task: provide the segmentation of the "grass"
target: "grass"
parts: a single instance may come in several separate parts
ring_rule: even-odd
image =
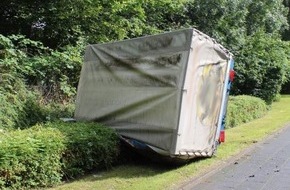
[[[261,140],[280,129],[287,123],[290,122],[290,95],[282,96],[281,101],[273,103],[271,110],[264,116],[264,117],[228,130],[226,132],[226,141],[227,142],[218,147],[217,155],[208,159],[203,159],[197,160],[180,167],[174,166],[159,166],[161,165],[148,162],[144,163],[130,164],[115,167],[108,171],[91,174],[85,177],[69,183],[66,183],[50,190],[76,190],[80,189],[84,190],[97,189],[110,189],[114,190],[121,189],[136,189],[140,190],[169,189],[176,189],[183,183],[209,170],[214,167],[217,167],[231,157],[237,155],[245,149],[254,143]]]

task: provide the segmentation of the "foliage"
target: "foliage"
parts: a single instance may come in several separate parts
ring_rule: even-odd
[[[287,9],[283,6],[288,4],[280,0],[263,1],[215,0],[180,0],[176,1],[164,0],[148,0],[144,1],[132,0],[125,0],[121,2],[116,0],[107,1],[95,0],[86,1],[74,0],[64,0],[54,1],[50,0],[43,2],[38,0],[33,2],[25,0],[20,2],[16,0],[2,0],[0,6],[4,9],[0,9],[2,26],[0,33],[8,35],[21,33],[29,38],[42,42],[49,47],[56,48],[75,43],[79,37],[86,36],[91,43],[103,42],[135,37],[154,33],[161,31],[187,27],[191,25],[220,40],[227,41],[238,38],[241,40],[244,35],[250,35],[262,29],[269,33],[280,32],[287,24]]]
[[[288,10],[288,16],[287,14],[288,25],[290,25],[290,0],[284,0],[284,4],[286,8],[287,6]],[[282,35],[283,35],[283,40],[285,40],[290,41],[290,28],[287,29],[289,30],[285,30]]]
[[[230,96],[227,110],[226,127],[228,128],[235,127],[239,125],[261,117],[265,114],[268,108],[265,102],[259,98],[243,95],[241,96]]]
[[[1,21],[3,25],[1,33],[9,36],[0,35],[0,88],[1,92],[0,103],[2,107],[0,119],[1,124],[9,128],[29,126],[41,121],[52,120],[62,115],[72,117],[72,108],[64,114],[58,105],[53,112],[51,102],[57,102],[69,106],[74,100],[80,72],[84,47],[87,41],[92,42],[103,42],[135,37],[184,27],[191,25],[214,37],[232,51],[235,55],[237,76],[233,86],[233,94],[247,94],[262,97],[269,105],[281,90],[281,84],[289,81],[290,71],[285,63],[289,62],[289,44],[280,41],[278,33],[287,26],[286,16],[288,11],[283,5],[281,0],[277,1],[265,1],[255,2],[251,1],[209,0],[204,1],[198,0],[193,1],[185,0],[171,1],[167,0],[125,1],[121,3],[115,0],[108,2],[96,0],[89,1],[69,0],[37,2],[25,1],[5,0],[0,3],[6,9],[0,9],[2,14]],[[43,43],[52,47],[57,47],[57,50],[45,47]],[[287,83],[283,88],[283,92],[287,91]],[[284,5],[289,6],[289,2],[285,0]],[[30,39],[36,39],[43,42],[37,42]],[[36,95],[34,91],[39,92],[41,96]],[[43,104],[51,104],[43,108]]]
[[[286,75],[286,80],[285,84],[282,85],[282,88],[281,93],[286,94],[290,94],[290,41],[289,41],[285,42],[285,43],[288,48],[288,65],[285,65],[288,67],[285,67],[286,72],[287,70]]]
[[[46,104],[40,103],[41,99],[40,96],[32,91],[29,91],[22,82],[21,79],[16,78],[10,75],[4,74],[2,76],[2,82],[0,82],[0,129],[12,130],[18,128],[22,129],[30,127],[38,123],[49,121],[54,121],[60,118],[65,117],[72,117],[74,110],[74,104],[70,103],[63,104],[52,102]]]
[[[56,122],[46,124],[45,127],[39,125],[23,130],[16,130],[8,132],[0,131],[0,189],[24,189],[36,187],[45,187],[57,184],[63,177],[72,178],[83,174],[88,171],[110,167],[117,157],[119,152],[118,147],[118,136],[112,129],[103,127],[95,123],[71,123]]]
[[[0,128],[5,129],[21,128],[25,128],[33,125],[45,119],[42,109],[38,104],[40,99],[38,94],[28,89],[24,82],[23,77],[24,73],[28,72],[30,68],[23,66],[23,60],[27,58],[28,51],[27,46],[30,46],[30,50],[32,50],[34,45],[38,45],[38,43],[31,41],[20,36],[14,36],[14,35],[9,38],[0,35],[0,76],[1,74],[0,83]],[[14,44],[11,39],[15,40]]]
[[[76,88],[78,83],[82,60],[82,55],[84,48],[83,41],[80,41],[76,47],[69,46],[65,47],[62,51],[52,51],[51,49],[49,54],[44,54],[27,58],[25,62],[23,63],[23,67],[29,68],[29,70],[23,73],[24,76],[28,85],[33,87],[37,89],[41,93],[43,97],[43,101],[47,102],[53,100],[59,102],[67,102],[71,100],[76,94]]]
[[[64,150],[63,137],[58,130],[48,128],[46,129],[37,126],[26,130],[17,130],[8,133],[0,132],[0,189],[29,189],[35,187],[46,187],[60,182],[62,176],[61,171],[61,164],[60,162],[61,154]]]
[[[185,27],[189,27],[187,16],[185,13],[186,0],[178,0],[174,1],[168,0],[158,0],[160,1],[152,0],[147,0],[142,3],[142,10],[143,8],[146,19],[145,17],[145,22],[146,26],[150,26],[154,34],[156,30],[157,31],[168,31]]]
[[[249,69],[251,73],[261,72],[256,66],[261,56],[248,56],[251,50],[255,50],[256,55],[264,55],[264,49],[258,48],[251,46],[268,47],[270,43],[263,39],[270,38],[276,50],[271,53],[278,57],[276,49],[280,51],[283,56],[278,62],[285,58],[284,54],[288,51],[280,45],[279,34],[287,28],[287,10],[286,6],[290,7],[288,0],[270,1],[253,1],[247,0],[243,1],[235,0],[180,0],[176,1],[162,0],[131,1],[127,0],[120,2],[116,0],[111,1],[89,0],[91,1],[67,0],[38,2],[9,0],[3,0],[0,4],[5,9],[0,9],[3,26],[0,30],[2,34],[8,35],[20,33],[25,36],[9,36],[10,42],[5,41],[5,47],[10,46],[4,52],[14,56],[6,56],[6,62],[14,66],[14,70],[25,77],[26,83],[33,86],[41,92],[45,101],[55,100],[61,102],[72,101],[76,92],[76,88],[82,60],[82,53],[85,42],[96,43],[119,40],[146,35],[169,30],[193,26],[215,38],[229,49],[235,55],[237,65],[241,65],[247,62],[245,66],[237,66],[237,71],[243,75],[243,68]],[[249,90],[242,89],[249,84],[247,78],[236,77],[237,84],[234,93],[238,94],[245,93],[262,97],[269,103],[281,87],[275,84],[281,82],[279,77],[268,82],[258,82],[264,86],[260,89],[271,89],[266,95],[254,92],[250,89],[256,89],[255,83]],[[273,64],[269,58],[264,58],[261,67],[267,67],[262,70],[272,73],[271,69],[267,66]],[[45,47],[40,43],[28,39],[40,41],[47,46],[58,49],[54,50]],[[273,68],[276,74],[284,74],[277,69]],[[257,44],[251,43],[252,39]]]
[[[74,44],[80,36],[88,36],[90,41],[101,42],[122,39],[142,34],[142,27],[144,27],[144,12],[139,1],[126,0],[121,2],[116,0],[107,1],[95,0],[88,1],[74,0],[61,0],[57,1],[49,0],[44,2],[42,1],[29,1],[5,0],[1,2],[0,7],[5,7],[5,10],[0,9],[3,16],[1,22],[5,27],[1,28],[0,33],[7,35],[19,33],[38,41],[42,41],[47,46],[54,48],[62,47],[69,44]]]
[[[15,126],[16,126],[22,114],[21,111],[22,111],[24,106],[22,102],[23,100],[24,102],[27,94],[27,91],[22,82],[18,80],[14,77],[8,74],[1,73],[0,90],[0,107],[1,105],[0,114],[0,127],[3,128],[7,128],[11,129]]]
[[[2,10],[3,16],[1,22],[5,26],[0,33],[7,35],[18,33],[23,34],[32,39],[43,42],[44,44],[54,48],[76,43],[79,37],[87,37],[90,43],[97,43],[118,40],[146,35],[158,32],[187,27],[194,26],[221,42],[235,51],[236,46],[242,47],[243,38],[248,35],[251,35],[258,31],[263,30],[267,33],[277,33],[281,32],[287,28],[287,9],[284,7],[289,5],[288,1],[283,2],[282,0],[276,1],[259,1],[259,2],[247,0],[243,1],[235,0],[180,0],[176,1],[164,0],[147,0],[142,2],[135,0],[126,0],[121,2],[114,0],[109,2],[97,0],[88,1],[68,0],[37,2],[23,1],[19,2],[15,0],[4,0],[1,5],[10,11]]]
[[[112,129],[104,127],[99,124],[95,123],[79,123],[81,122],[74,123],[55,122],[46,124],[46,127],[53,128],[58,128],[65,137],[65,150],[62,157],[63,169],[64,176],[68,178],[72,178],[83,174],[87,171],[95,170],[98,169],[109,168],[115,160],[118,155],[118,136]]]
[[[287,27],[287,10],[283,5],[282,0],[257,1],[221,0],[179,0],[175,1],[165,0],[148,0],[144,1],[130,0],[119,1],[83,0],[63,0],[55,1],[51,0],[43,1],[37,0],[33,1],[1,0],[0,5],[0,108],[0,127],[6,129],[19,128],[23,129],[40,122],[53,121],[60,117],[71,117],[74,109],[73,104],[81,66],[84,47],[86,43],[98,43],[119,40],[136,37],[192,26],[215,38],[226,47],[235,55],[237,75],[233,87],[233,94],[248,94],[260,97],[270,104],[277,96],[284,82],[283,90],[289,92],[290,71],[289,60],[289,45],[280,40],[280,35]],[[90,169],[109,166],[117,151],[114,133],[107,135],[114,140],[104,140],[106,133],[96,131],[102,135],[89,135],[94,133],[95,127],[76,127],[90,124],[77,124],[49,123],[48,125],[59,129],[66,136],[65,141],[66,150],[63,158],[65,177],[73,177]],[[248,117],[244,116],[230,120],[240,114],[243,109],[239,107],[242,101],[248,112],[253,108],[244,102],[245,97],[238,101],[231,97],[228,114],[228,123],[235,126],[238,121],[246,121]],[[53,181],[43,184],[36,182],[26,184],[27,188],[47,185]],[[284,39],[289,39],[289,29],[283,33]],[[284,0],[284,5],[289,8],[289,0]],[[23,131],[15,131],[10,134],[17,134],[14,138]],[[15,180],[19,184],[21,179],[15,176]],[[23,130],[24,135],[33,129]],[[59,177],[54,177],[50,180],[59,181]],[[82,134],[88,135],[88,142]],[[255,110],[253,116],[260,115]],[[6,172],[0,172],[3,178]],[[21,188],[17,184],[13,188]],[[58,176],[62,174],[52,174]]]
[[[235,69],[237,72],[233,87],[233,94],[244,94],[251,95],[259,97],[263,99],[269,104],[271,104],[276,95],[280,92],[282,84],[286,82],[289,54],[286,50],[288,49],[287,44],[276,38],[275,36],[266,34],[262,32],[259,32],[252,36],[247,37],[245,47],[239,51],[239,53],[236,58],[236,62]]]
[[[48,63],[49,67],[45,67],[45,65],[37,64],[31,60],[38,59],[35,57],[43,56],[46,51],[52,51],[43,47],[41,43],[27,39],[20,35],[16,36],[14,35],[7,37],[0,35],[0,107],[0,128],[5,129],[21,128],[21,129],[29,127],[39,122],[45,122],[48,118],[52,120],[59,116],[65,116],[70,115],[71,118],[73,108],[67,109],[68,106],[53,106],[53,102],[45,106],[44,103],[48,101],[46,89],[41,89],[42,86],[35,87],[34,82],[46,84],[48,86],[59,86],[51,93],[54,93],[54,101],[64,101],[75,95],[77,79],[80,68],[80,51],[75,48],[68,47],[65,53],[56,53],[59,59],[53,58],[53,60],[65,63],[67,67],[63,69],[60,68],[64,65],[54,64],[59,66],[54,68],[53,67],[54,65]],[[57,75],[54,80],[48,79],[49,73],[52,75]],[[69,69],[67,68],[77,69],[77,72],[68,73]],[[38,92],[43,91],[42,97],[34,90],[38,88]],[[47,59],[43,59],[43,63],[47,63]],[[53,107],[58,109],[52,110]],[[71,105],[67,103],[64,105]],[[70,73],[76,73],[74,75]]]
[[[287,70],[287,59],[289,60],[287,44],[281,41],[279,33],[288,27],[287,20],[287,10],[284,6],[282,1],[252,1],[248,0],[244,1],[220,0],[197,0],[193,1],[189,1],[187,5],[187,14],[192,24],[202,31],[215,38],[227,47],[234,54],[236,64],[235,69],[237,73],[234,83],[233,94],[237,95],[242,94],[252,95],[263,98],[269,105],[281,89],[281,85],[286,82]]]
[[[45,117],[46,115],[46,120],[44,121],[54,122],[52,121],[57,121],[61,118],[72,118],[74,113],[75,108],[75,104],[71,103],[62,104],[62,103],[51,102],[42,106]]]
[[[237,48],[233,46],[242,45],[245,34],[246,27],[245,24],[245,19],[247,15],[247,1],[239,2],[241,1],[217,0],[198,0],[194,1],[189,1],[187,5],[187,14],[190,21],[196,28],[217,39],[221,42],[228,46],[229,44],[232,50]],[[240,42],[237,44],[235,43]]]
[[[6,37],[0,35],[0,45],[2,49],[0,52],[0,63],[1,71],[4,75],[8,73],[25,80],[26,85],[41,93],[44,102],[48,102],[52,100],[60,102],[64,102],[71,101],[74,97],[76,93],[76,88],[78,83],[80,70],[81,70],[82,55],[84,48],[84,39],[79,39],[76,46],[67,46],[58,51],[46,48],[39,42],[37,42],[27,39],[20,35],[16,36],[14,35]]]
[[[250,36],[251,35],[262,30],[263,30],[267,33],[275,33],[283,31],[288,27],[287,18],[288,9],[284,7],[283,0],[268,0],[266,1],[261,1],[255,2],[253,1],[249,1],[248,12],[249,12],[246,19],[247,28],[247,32]]]
[[[26,128],[44,120],[45,120],[45,116],[41,108],[38,103],[38,95],[27,89],[23,83],[21,79],[15,77],[15,76],[7,74],[2,74],[2,79],[0,82],[0,129]]]
[[[278,33],[288,27],[286,15],[287,15],[287,10],[284,6],[281,0],[277,1],[256,1],[246,0],[242,1],[236,0],[196,0],[194,1],[188,1],[186,8],[188,17],[191,25],[213,37],[228,48],[235,54],[239,49],[244,47],[244,38],[262,30],[268,33]]]

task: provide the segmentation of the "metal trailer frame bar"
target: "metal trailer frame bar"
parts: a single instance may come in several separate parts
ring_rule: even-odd
[[[221,132],[225,130],[225,124],[227,108],[228,101],[229,95],[230,90],[232,81],[230,79],[230,72],[233,70],[234,66],[234,61],[232,57],[233,56],[231,56],[228,62],[229,67],[228,68],[226,74],[227,72],[227,75],[225,81],[227,83],[225,86],[223,93],[222,105],[221,110],[219,116],[218,124],[218,128],[216,134],[216,140],[218,143],[220,138]]]

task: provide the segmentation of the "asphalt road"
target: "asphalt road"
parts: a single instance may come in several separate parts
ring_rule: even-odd
[[[290,190],[290,124],[283,129],[283,130],[264,141],[256,144],[251,150],[239,158],[234,159],[224,167],[219,169],[219,170],[198,180],[194,180],[180,189],[186,190]]]

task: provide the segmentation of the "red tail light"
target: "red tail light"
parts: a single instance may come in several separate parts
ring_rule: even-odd
[[[223,129],[221,132],[220,130],[219,142],[222,143],[220,142],[225,142],[225,132]]]
[[[230,70],[229,78],[231,82],[233,82],[235,75],[235,71],[234,70]]]

